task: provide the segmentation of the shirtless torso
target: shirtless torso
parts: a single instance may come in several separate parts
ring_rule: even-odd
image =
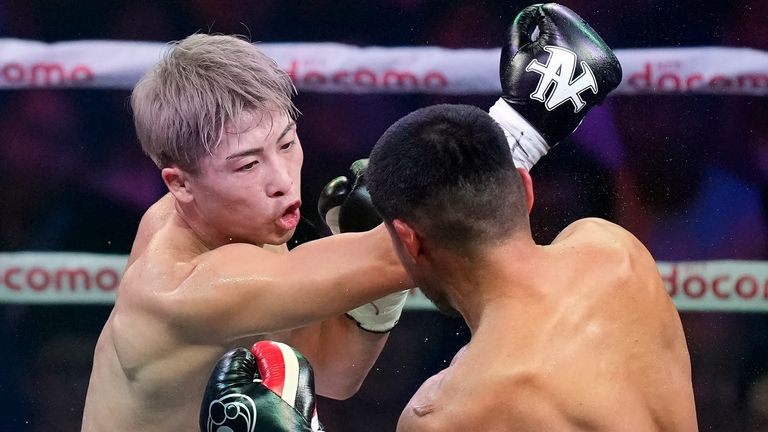
[[[383,228],[363,234],[336,236],[301,246],[289,253],[285,245],[265,248],[242,244],[227,245],[210,251],[205,250],[175,213],[173,199],[168,195],[153,206],[143,218],[118,293],[117,301],[97,343],[83,420],[83,431],[196,431],[204,387],[214,364],[223,353],[235,346],[248,346],[260,338],[280,340],[298,347],[312,361],[316,371],[318,392],[334,392],[328,382],[339,383],[353,376],[364,376],[378,353],[369,359],[353,358],[338,357],[329,361],[317,349],[317,345],[355,350],[355,341],[375,337],[361,332],[351,320],[337,316],[340,312],[393,291],[404,274],[392,251],[387,252],[388,238]],[[380,281],[362,283],[361,278],[372,273],[383,275]],[[317,331],[322,326],[332,326],[332,332]],[[361,254],[370,254],[371,260],[361,259]],[[322,323],[298,328],[324,319]],[[355,265],[348,264],[355,254]],[[357,363],[356,368],[344,362]]]
[[[470,343],[457,354],[450,367],[426,381],[407,406],[400,419],[397,431],[682,431],[697,431],[689,356],[678,313],[664,288],[653,259],[644,247],[630,234],[617,226],[601,220],[589,219],[573,223],[549,246],[541,247],[528,263],[509,264],[510,270],[497,281],[510,287],[537,287],[525,290],[526,295],[515,295],[512,288],[509,296],[495,298],[483,307]]]

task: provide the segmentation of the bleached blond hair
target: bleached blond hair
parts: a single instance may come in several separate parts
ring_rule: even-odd
[[[130,99],[136,131],[143,150],[160,168],[175,165],[197,174],[200,159],[213,151],[223,137],[225,126],[238,121],[243,114],[276,111],[295,119],[299,114],[292,101],[295,89],[289,75],[278,67],[275,61],[264,54],[252,44],[240,37],[225,35],[194,34],[178,42],[172,43],[162,60],[148,71],[135,86]]]

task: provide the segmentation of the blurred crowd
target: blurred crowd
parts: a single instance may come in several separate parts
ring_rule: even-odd
[[[615,96],[591,112],[576,134],[556,148],[532,170],[537,202],[531,215],[535,239],[548,243],[569,223],[578,218],[598,215],[621,224],[634,233],[660,262],[721,259],[768,260],[768,101],[763,96]],[[0,251],[79,251],[126,254],[143,211],[165,192],[157,170],[139,149],[127,103],[129,92],[110,90],[28,90],[0,92]],[[99,39],[171,41],[199,31],[244,34],[254,41],[332,41],[360,45],[429,45],[456,48],[492,48],[500,46],[510,17],[532,1],[384,0],[359,1],[195,0],[85,2],[81,1],[7,0],[0,4],[0,37],[52,41]],[[75,431],[79,426],[93,347],[110,308],[105,306],[0,306],[0,431]],[[768,431],[768,320],[761,314],[684,312],[682,316],[692,360],[700,428],[704,431]],[[300,93],[295,102],[302,112],[297,128],[305,150],[302,223],[290,247],[325,234],[315,213],[316,198],[325,182],[345,172],[353,160],[366,156],[380,134],[394,121],[414,109],[436,103],[466,103],[488,108],[495,96],[359,95]],[[767,1],[720,2],[641,0],[623,2],[563,0],[593,26],[613,48],[700,46],[737,46],[768,50]],[[360,393],[348,401],[320,400],[320,416],[329,431],[392,431],[403,406],[422,381],[444,367],[470,336],[462,322],[427,311],[406,313]]]

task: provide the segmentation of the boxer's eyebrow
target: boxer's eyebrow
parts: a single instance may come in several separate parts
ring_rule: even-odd
[[[258,147],[249,149],[236,153],[230,155],[226,157],[226,160],[236,159],[241,157],[255,155],[260,154],[264,151],[262,147]],[[296,121],[291,121],[284,129],[275,141],[278,142],[291,130],[296,126]]]
[[[288,132],[296,126],[296,122],[295,121],[291,121],[285,128],[278,137],[276,141],[280,141]]]
[[[253,148],[241,151],[230,155],[226,157],[226,160],[229,160],[247,156],[262,154],[264,150],[260,147],[256,148]]]

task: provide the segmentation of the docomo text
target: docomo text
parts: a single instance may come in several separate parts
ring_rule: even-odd
[[[747,73],[735,75],[717,74],[707,76],[701,73],[684,73],[671,67],[666,67],[662,64],[646,62],[641,71],[630,74],[624,83],[630,92],[652,90],[664,92],[683,92],[706,89],[716,93],[726,93],[731,92],[740,93],[746,90],[768,90],[768,73]]]
[[[431,70],[421,73],[405,70],[390,69],[378,70],[362,67],[351,69],[322,70],[322,68],[312,69],[296,60],[292,60],[286,70],[286,71],[297,86],[304,88],[311,87],[328,87],[338,89],[382,89],[423,91],[438,90],[448,87],[449,83],[447,76],[443,73]]]
[[[673,264],[664,269],[660,269],[663,282],[668,293],[674,300],[706,300],[729,301],[733,300],[740,301],[764,301],[768,299],[768,277],[761,277],[747,272],[743,273],[709,272],[703,271],[699,272],[693,269],[676,264]]]
[[[3,269],[0,281],[4,290],[18,293],[25,292],[73,292],[81,292],[98,291],[110,293],[116,290],[120,282],[121,274],[118,270],[112,267],[91,268],[79,267],[69,267],[51,268],[39,266],[26,267],[20,266],[13,266]]]
[[[336,89],[365,90],[378,89],[398,91],[408,90],[415,91],[438,91],[448,87],[449,81],[446,75],[437,71],[429,71],[422,73],[396,69],[376,70],[362,67],[353,69],[341,69],[330,71],[315,70],[300,66],[300,62],[293,60],[286,71],[299,87],[327,87]],[[16,86],[50,87],[67,86],[90,83],[95,80],[96,74],[92,68],[86,65],[77,65],[70,67],[60,63],[51,62],[30,64],[15,62],[0,64],[0,81],[7,85]]]
[[[94,80],[95,74],[91,67],[84,65],[76,65],[72,67],[68,67],[60,63],[50,62],[44,63],[34,63],[30,64],[20,63],[10,63],[0,64],[0,80],[9,85],[27,85],[43,87],[58,86],[64,86],[90,82]]]

